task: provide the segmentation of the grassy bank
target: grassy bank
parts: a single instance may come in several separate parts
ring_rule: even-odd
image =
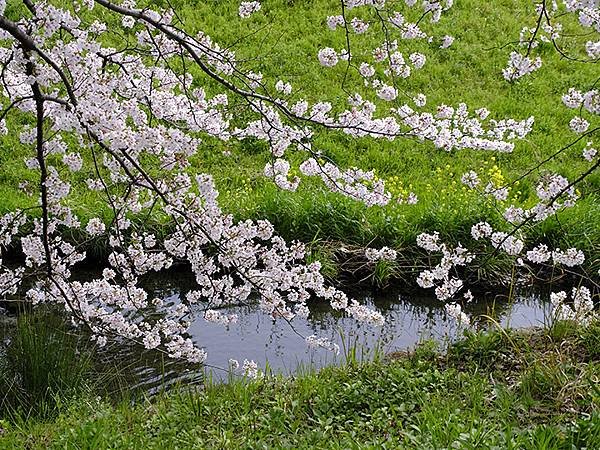
[[[220,200],[224,208],[239,218],[269,218],[284,237],[306,241],[341,242],[356,245],[387,245],[402,249],[412,246],[418,232],[439,230],[446,240],[467,243],[471,224],[486,219],[499,225],[502,221],[494,208],[513,204],[529,208],[535,201],[535,179],[550,170],[574,179],[588,167],[581,157],[583,141],[513,187],[509,200],[503,205],[494,205],[463,189],[459,176],[471,169],[480,170],[485,177],[510,182],[574,138],[567,125],[573,113],[561,104],[560,96],[571,86],[583,88],[593,81],[596,66],[568,62],[551,50],[544,51],[544,66],[536,73],[515,84],[508,83],[500,76],[511,48],[503,46],[515,40],[523,26],[530,25],[532,6],[530,0],[500,0],[492,2],[465,0],[456,4],[439,24],[427,29],[437,35],[452,34],[457,40],[446,52],[433,44],[418,44],[413,48],[427,54],[427,66],[411,75],[402,88],[410,94],[425,91],[432,111],[441,102],[452,106],[465,101],[472,109],[488,107],[496,119],[511,117],[523,119],[533,115],[536,119],[534,130],[525,141],[519,141],[514,153],[491,156],[488,152],[472,151],[444,152],[431,145],[403,138],[394,142],[355,139],[336,133],[317,133],[314,147],[342,167],[355,166],[374,169],[395,194],[411,190],[419,196],[419,205],[393,205],[369,208],[335,194],[327,193],[320,182],[306,179],[295,193],[281,192],[261,174],[269,156],[266,144],[257,142],[225,143],[205,139],[193,161],[192,171],[212,173],[221,192]],[[325,46],[339,48],[344,45],[344,32],[331,32],[325,25],[326,16],[337,13],[339,2],[332,0],[264,0],[261,12],[244,21],[237,17],[238,0],[216,1],[165,0],[151,3],[175,8],[189,31],[204,30],[217,41],[236,50],[248,69],[265,74],[265,79],[291,81],[295,88],[289,102],[302,98],[312,101],[327,99],[338,109],[346,106],[347,94],[341,89],[344,67],[326,70],[319,66],[316,56],[317,50]],[[599,173],[594,173],[579,188],[584,196],[579,205],[536,229],[531,237],[557,247],[577,246],[587,251],[593,273],[600,267],[600,230]],[[16,135],[2,137],[0,157],[0,213],[35,202],[26,192],[36,187],[35,175],[24,167],[23,160],[32,150],[19,143]],[[99,198],[84,187],[84,181],[91,173],[91,164],[87,164],[73,182],[74,195],[70,203],[84,219],[98,215],[108,219],[109,212]],[[377,37],[366,34],[355,51],[361,53],[377,42]],[[24,8],[20,2],[9,2],[8,14],[16,15]],[[289,154],[295,170],[306,155]],[[363,95],[362,85],[356,74],[350,73],[350,80]],[[200,79],[210,90],[216,90],[209,80]],[[18,187],[21,180],[29,180],[29,187]]]
[[[192,393],[179,389],[138,403],[122,402],[115,405],[100,398],[80,399],[64,405],[56,418],[46,422],[34,420],[0,421],[0,448],[125,448],[129,449],[166,448],[475,448],[563,449],[600,447],[600,341],[600,323],[584,329],[560,322],[548,330],[470,334],[441,354],[431,344],[425,344],[409,355],[401,354],[365,364],[349,363],[343,367],[332,367],[290,378],[270,377],[256,381],[235,381],[225,385],[214,385],[201,392]]]

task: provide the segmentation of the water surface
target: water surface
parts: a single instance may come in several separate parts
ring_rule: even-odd
[[[380,327],[364,324],[333,310],[325,304],[314,302],[309,305],[311,313],[307,319],[295,318],[292,322],[294,329],[284,320],[275,320],[261,312],[257,306],[241,306],[222,309],[223,314],[238,314],[238,322],[226,328],[221,325],[206,322],[200,316],[194,320],[190,329],[190,333],[195,342],[206,349],[208,354],[207,365],[226,368],[231,357],[241,362],[245,359],[254,360],[261,367],[267,367],[276,372],[292,373],[300,366],[321,367],[326,364],[338,363],[344,360],[344,348],[353,347],[366,354],[372,353],[376,348],[387,353],[402,350],[410,350],[423,340],[433,339],[442,343],[455,339],[462,333],[455,320],[447,316],[442,303],[433,298],[405,294],[393,289],[382,292],[360,291],[349,293],[352,297],[380,311],[385,316],[385,324]],[[511,303],[499,296],[489,296],[469,306],[468,312],[489,317],[486,322],[494,321],[503,326],[521,328],[544,325],[550,315],[549,303],[538,293],[521,292]],[[187,291],[185,277],[167,280],[158,280],[150,289],[167,301],[177,301]],[[326,349],[309,349],[299,334],[303,336],[315,335],[328,338],[343,349],[338,357]],[[218,369],[213,375],[220,377]]]
[[[208,352],[207,364],[214,379],[226,379],[227,372],[217,368],[228,368],[230,357],[242,363],[244,359],[253,360],[262,368],[269,367],[271,371],[289,374],[303,367],[319,368],[327,364],[337,364],[345,360],[345,348],[357,348],[359,356],[369,357],[376,349],[385,353],[410,350],[423,340],[432,339],[442,343],[456,339],[462,332],[455,320],[447,316],[442,303],[433,298],[408,294],[392,289],[384,292],[359,291],[349,293],[352,297],[379,310],[385,316],[385,325],[378,327],[360,323],[316,301],[309,304],[311,313],[307,319],[295,318],[292,322],[293,328],[284,320],[275,320],[261,312],[257,306],[240,306],[221,309],[223,313],[238,315],[238,322],[226,328],[221,325],[206,322],[201,316],[194,319],[190,331],[191,338]],[[159,386],[165,386],[175,382],[193,383],[203,381],[203,370],[171,361],[148,351],[130,345],[126,346],[113,346],[101,351],[98,357],[103,365],[109,366],[114,363],[126,368],[130,385],[151,392]],[[480,320],[478,326],[488,326],[492,323],[518,328],[545,325],[549,316],[549,303],[539,293],[521,292],[509,303],[503,297],[489,295],[469,306],[467,312],[487,318]],[[167,302],[177,302],[194,286],[191,274],[174,272],[166,276],[155,277],[145,286],[151,293]],[[309,349],[301,336],[325,337],[338,344],[342,350],[338,357],[326,349]],[[10,337],[11,322],[0,326],[0,341],[3,334]]]

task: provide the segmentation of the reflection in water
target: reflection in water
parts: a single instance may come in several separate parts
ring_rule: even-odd
[[[227,329],[221,325],[206,322],[200,317],[195,318],[190,329],[190,333],[195,342],[206,349],[208,354],[207,365],[226,368],[231,357],[240,361],[245,359],[254,360],[262,368],[267,366],[275,372],[290,373],[303,366],[321,367],[326,364],[338,363],[344,360],[344,351],[337,357],[325,349],[308,349],[304,341],[298,334],[304,336],[315,335],[328,338],[342,347],[355,346],[360,353],[367,355],[377,349],[387,352],[411,349],[422,340],[431,339],[442,342],[455,339],[461,332],[455,321],[447,316],[441,302],[429,297],[408,297],[397,292],[373,293],[364,291],[353,293],[353,297],[364,303],[377,308],[384,314],[386,320],[382,328],[365,325],[332,310],[325,304],[314,303],[310,305],[311,315],[306,319],[296,319],[292,321],[293,329],[283,320],[275,320],[264,314],[255,306],[238,306],[221,310],[224,314],[238,313],[238,321]],[[549,316],[549,305],[537,294],[521,294],[511,303],[493,299],[481,301],[468,307],[466,311],[478,316],[485,315],[503,326],[519,328],[543,325]],[[168,280],[155,279],[149,287],[157,295],[168,301],[176,301],[192,287],[190,277],[179,275]],[[215,370],[213,376],[217,378],[225,378],[226,372]]]
[[[454,339],[460,331],[453,319],[448,318],[439,304],[416,303],[401,296],[374,300],[370,297],[362,296],[363,301],[380,309],[385,316],[386,322],[381,328],[361,324],[350,318],[334,314],[322,308],[316,309],[307,320],[293,320],[294,329],[303,336],[314,334],[320,337],[326,337],[339,344],[342,349],[345,344],[355,345],[368,354],[376,348],[388,352],[413,348],[420,340],[430,339],[445,341]],[[325,350],[309,350],[303,340],[290,330],[290,325],[282,321],[274,321],[254,307],[229,308],[223,312],[239,314],[239,321],[227,330],[220,325],[207,323],[201,319],[195,319],[190,331],[196,342],[205,347],[209,355],[206,363],[227,368],[228,358],[243,359],[254,359],[262,368],[267,364],[275,371],[291,372],[301,364],[311,364],[318,367],[335,361],[332,353]],[[489,315],[502,324],[518,328],[543,324],[547,313],[545,305],[536,298],[519,298],[512,306],[496,304],[496,311],[489,311]]]
[[[221,325],[205,322],[200,315],[193,320],[190,333],[195,342],[207,350],[209,366],[227,368],[229,358],[254,360],[263,369],[268,366],[274,372],[290,373],[307,366],[319,367],[344,361],[344,348],[355,347],[359,356],[372,354],[375,348],[385,352],[411,349],[422,340],[429,339],[444,342],[454,339],[461,334],[454,320],[447,317],[442,304],[433,298],[408,296],[391,291],[385,293],[355,292],[352,297],[381,311],[385,318],[385,324],[381,327],[365,325],[332,310],[327,305],[314,302],[310,307],[311,313],[308,319],[293,319],[294,330],[283,320],[276,321],[264,314],[255,306],[239,306],[225,309],[221,312],[238,314],[238,322],[227,329]],[[175,382],[200,383],[204,372],[133,346],[114,345],[99,352],[99,365],[109,370],[113,367],[123,367],[127,385],[151,393],[161,386],[167,386]],[[549,316],[549,303],[537,294],[521,294],[510,304],[505,301],[483,300],[468,307],[466,312],[479,316],[484,315],[488,317],[485,327],[490,325],[490,319],[502,325],[517,328],[543,325]],[[194,280],[189,274],[173,272],[164,277],[153,277],[145,286],[155,296],[163,298],[167,302],[178,302],[193,285]],[[342,351],[339,357],[324,349],[310,350],[299,335],[308,336],[313,334],[339,344]],[[212,370],[215,379],[226,379],[226,371]],[[0,343],[3,335],[0,325]]]

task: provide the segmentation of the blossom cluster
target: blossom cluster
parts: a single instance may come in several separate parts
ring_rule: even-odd
[[[539,69],[542,64],[542,60],[539,56],[533,59],[527,56],[525,56],[517,52],[511,52],[507,67],[502,70],[503,77],[508,81],[513,81],[531,73]]]
[[[299,185],[300,179],[296,176],[290,181],[288,176],[290,169],[290,164],[285,160],[279,158],[272,163],[267,163],[264,170],[264,174],[268,177],[273,178],[277,186],[285,190],[295,191]]]
[[[566,178],[558,174],[545,174],[539,181],[536,187],[536,193],[539,200],[534,206],[524,209],[511,204],[504,209],[503,216],[510,224],[518,225],[526,221],[534,222],[540,222],[555,214],[565,208],[573,207],[580,196],[573,184]],[[490,181],[483,190],[478,189],[481,182],[479,174],[474,171],[469,171],[461,177],[462,183],[485,196],[491,197],[500,202],[505,202],[508,198],[510,188],[505,182],[503,176],[498,175],[496,180]],[[594,149],[584,151],[584,157],[594,158]]]
[[[445,303],[444,307],[447,315],[457,321],[460,326],[469,326],[471,322],[458,300],[457,295],[464,287],[463,281],[454,274],[456,268],[460,266],[468,266],[476,257],[460,244],[452,249],[440,241],[439,232],[434,232],[433,234],[421,233],[417,238],[417,245],[430,254],[441,253],[441,258],[438,264],[431,269],[423,270],[416,279],[417,284],[424,289],[433,288],[437,299]],[[473,296],[468,289],[462,296],[462,301],[468,303],[473,300]]]
[[[261,5],[259,1],[244,1],[240,4],[238,13],[241,18],[248,18],[254,13],[261,9]]]
[[[590,290],[584,286],[581,287],[573,288],[571,294],[571,298],[568,300],[568,294],[564,291],[552,293],[550,297],[553,309],[553,319],[558,320],[574,321],[585,326],[597,316],[591,294]]]
[[[592,147],[594,145],[592,141],[589,141],[584,149],[582,153],[583,158],[588,162],[592,162],[594,159],[598,154],[598,152],[596,148]]]
[[[240,369],[240,365],[238,361],[234,359],[229,359],[229,370],[234,373],[239,370],[243,375],[251,379],[258,379],[263,377],[264,373],[258,368],[258,364],[253,360],[244,359]]]
[[[453,249],[449,249],[445,243],[440,242],[439,233],[436,232],[432,234],[422,233],[417,237],[417,245],[425,250],[429,253],[441,253],[442,256],[440,262],[432,269],[422,271],[417,278],[417,284],[422,288],[430,288],[435,287],[435,294],[438,299],[442,301],[446,301],[454,297],[463,287],[463,281],[451,274],[452,270],[458,266],[464,266],[473,261],[475,257],[465,248],[460,244]]]
[[[365,249],[365,256],[369,262],[388,261],[392,261],[396,260],[397,256],[397,252],[394,250],[387,247],[382,247],[381,249],[369,248]]]
[[[516,237],[512,234],[500,231],[494,231],[491,225],[486,222],[481,222],[472,226],[471,230],[471,234],[474,240],[488,239],[493,247],[497,249],[501,249],[509,255],[515,257],[525,256],[526,260],[538,264],[547,262],[552,259],[554,263],[572,267],[583,264],[585,257],[582,251],[575,248],[570,248],[566,250],[556,249],[551,252],[545,244],[539,244],[530,250],[524,253],[525,245],[524,241]]]
[[[385,189],[385,183],[381,180],[376,180],[373,171],[364,171],[360,169],[348,169],[345,171],[340,170],[337,166],[328,162],[324,164],[319,164],[313,157],[300,164],[300,171],[307,176],[319,176],[323,181],[333,192],[337,192],[349,197],[362,201],[368,206],[377,205],[384,206],[389,203],[391,196]]]
[[[600,91],[596,90],[592,90],[584,92],[571,87],[567,93],[562,96],[562,100],[565,105],[570,108],[575,109],[582,107],[592,114],[600,114]]]
[[[338,355],[340,351],[339,344],[333,343],[328,339],[323,337],[318,337],[315,335],[311,335],[306,338],[306,342],[309,348],[322,348],[328,350],[332,352],[336,355]]]

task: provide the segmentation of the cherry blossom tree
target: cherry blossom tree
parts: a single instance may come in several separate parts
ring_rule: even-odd
[[[339,9],[324,19],[331,33],[345,33],[345,48],[315,48],[315,56],[326,71],[344,71],[343,89],[348,93],[347,107],[337,111],[325,97],[317,102],[289,99],[296,87],[282,79],[267,79],[202,31],[192,36],[173,10],[159,10],[137,4],[134,0],[78,0],[67,2],[22,0],[28,12],[16,18],[5,14],[6,2],[0,0],[1,132],[19,135],[20,142],[32,150],[25,164],[37,177],[37,205],[11,212],[0,218],[0,245],[20,247],[26,259],[18,268],[0,261],[0,296],[14,295],[21,286],[28,286],[26,300],[34,305],[58,305],[76,324],[87,327],[99,346],[111,339],[132,341],[193,363],[203,362],[207,354],[186,335],[192,316],[201,315],[208,321],[229,325],[237,317],[220,313],[221,306],[257,301],[265,314],[290,323],[308,314],[307,301],[314,296],[327,300],[333,308],[375,325],[382,323],[383,317],[325,282],[318,263],[304,264],[306,250],[301,243],[284,241],[267,220],[237,222],[219,207],[217,190],[210,174],[192,172],[189,161],[207,139],[232,140],[258,139],[267,143],[270,159],[263,172],[281,189],[295,191],[302,179],[290,174],[289,153],[305,154],[300,170],[304,177],[318,177],[327,189],[371,206],[388,204],[392,200],[413,204],[419,201],[413,192],[396,200],[368,167],[338,167],[313,145],[317,133],[335,133],[386,140],[411,139],[430,142],[441,151],[462,150],[512,152],[516,143],[530,134],[535,118],[496,118],[487,108],[470,111],[467,105],[428,107],[426,93],[408,92],[404,86],[414,71],[427,69],[427,54],[409,50],[412,42],[422,41],[442,50],[452,46],[454,37],[435,35],[435,25],[453,5],[451,0],[430,1],[340,0]],[[573,181],[554,174],[538,181],[539,204],[527,211],[511,206],[503,212],[513,231],[497,231],[486,223],[473,224],[474,245],[484,242],[514,258],[517,265],[553,262],[572,268],[585,258],[578,249],[526,248],[523,240],[528,224],[544,220],[577,201],[576,185],[598,168],[599,160],[591,137],[599,130],[590,124],[600,112],[599,91],[574,87],[563,96],[565,106],[579,111],[570,128],[590,143],[582,156],[591,163],[589,170]],[[537,46],[551,43],[561,54],[559,21],[563,10],[580,16],[581,26],[600,32],[600,10],[596,1],[540,2],[536,29],[523,31],[519,45],[525,52],[512,52],[507,68],[498,76],[512,82],[540,68],[541,60],[532,57]],[[454,249],[439,241],[439,235],[419,235],[418,245],[441,256],[440,264],[420,274],[417,283],[424,288],[433,288],[453,316],[468,321],[455,298],[472,299],[453,270],[474,260],[472,251],[460,245]],[[177,304],[165,304],[141,288],[140,280],[149,273],[166,270],[176,262],[186,262],[192,269],[198,286]],[[70,231],[78,231],[90,239],[105,237],[111,252],[100,277],[86,282],[74,280],[73,269],[86,259],[85,241],[73,245],[63,237]],[[91,174],[86,183],[112,212],[109,220],[99,215],[83,222],[69,201],[74,174],[85,169]],[[463,183],[485,196],[505,198],[506,186],[483,185],[475,171],[463,175]],[[147,217],[159,217],[169,231],[161,237],[140,225]],[[259,1],[239,3],[240,21],[265,10]],[[394,249],[367,249],[368,261],[396,259]],[[357,72],[369,93],[369,99],[357,94],[347,74]],[[337,351],[335,345],[318,336],[306,336],[307,345]],[[379,46],[366,50],[360,39],[371,32],[380,36]],[[599,60],[598,41],[585,44],[588,59]],[[589,291],[572,293],[589,310]],[[256,377],[257,366],[246,360],[241,370]],[[134,37],[111,47],[122,30]],[[234,114],[233,105],[244,108],[245,115]],[[14,115],[28,120],[10,120]]]

